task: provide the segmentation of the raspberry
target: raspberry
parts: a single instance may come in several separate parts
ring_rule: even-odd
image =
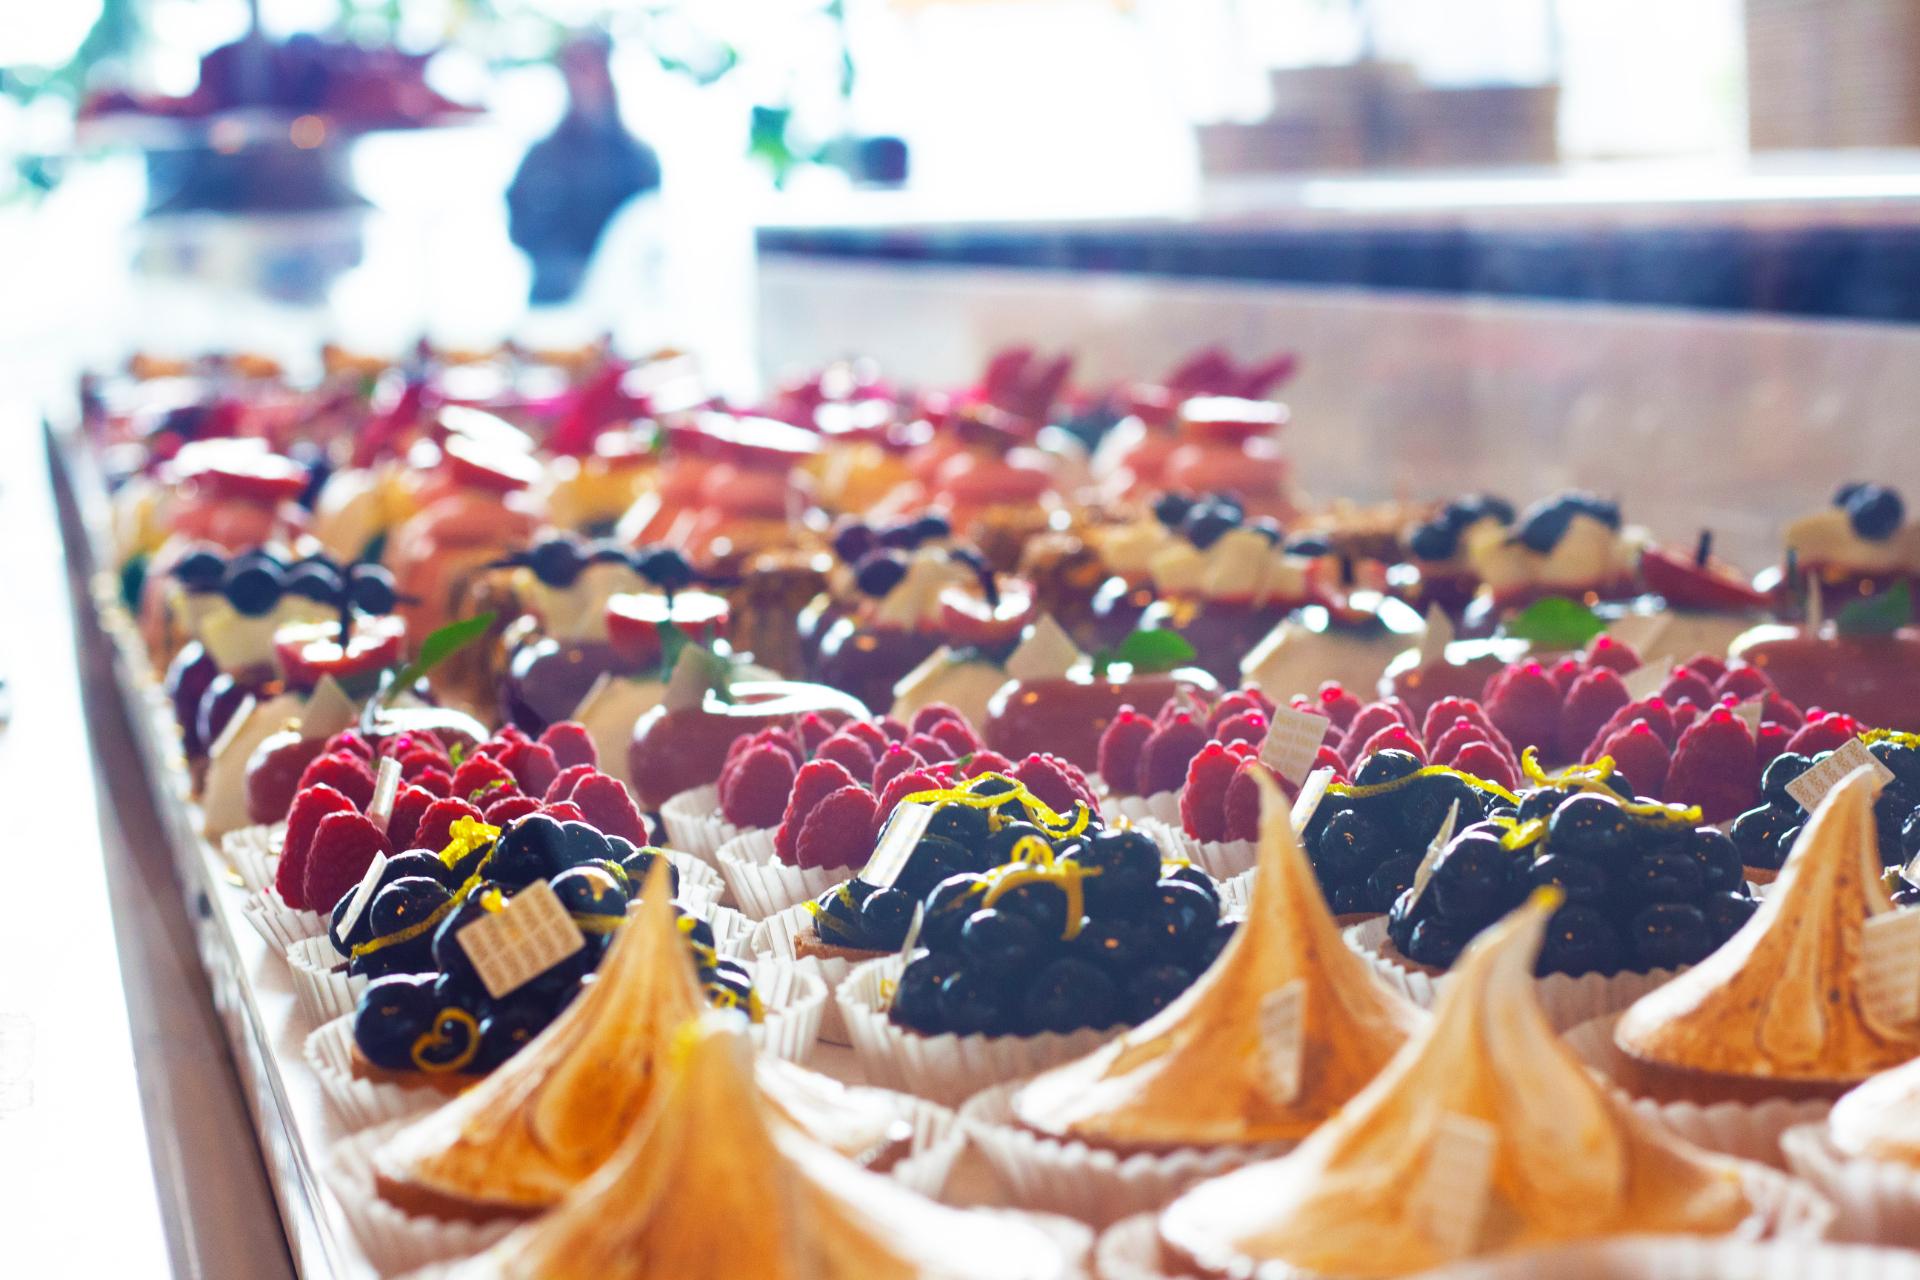
[[[894,775],[879,793],[877,812],[882,822],[906,796],[920,792],[947,789],[941,780],[928,769],[913,769]]]
[[[1484,729],[1469,718],[1461,716],[1455,719],[1452,725],[1433,742],[1429,754],[1430,762],[1458,767],[1455,762],[1460,752],[1471,743],[1485,743],[1492,745]]]
[[[1607,667],[1597,667],[1583,674],[1568,691],[1563,709],[1558,742],[1569,754],[1577,745],[1591,742],[1614,713],[1631,701],[1630,694],[1617,674]]]
[[[778,748],[764,744],[746,752],[720,781],[720,800],[722,812],[728,822],[743,828],[772,827],[780,821],[797,773],[792,761]]]
[[[983,745],[977,735],[964,721],[948,720],[936,725],[929,735],[947,745],[949,756],[956,757],[968,754],[978,749]]]
[[[1637,651],[1631,646],[1609,635],[1603,634],[1594,639],[1587,652],[1587,663],[1589,667],[1606,667],[1622,675],[1639,668],[1643,663]]]
[[[1564,698],[1577,680],[1586,672],[1579,659],[1569,656],[1554,665],[1548,675]]]
[[[542,803],[530,796],[522,794],[512,794],[493,801],[485,807],[483,820],[489,825],[505,828],[521,818],[543,810]]]
[[[468,757],[455,772],[453,779],[454,795],[484,805],[502,797],[501,793],[519,789],[514,776],[503,764],[490,756],[474,755]]]
[[[1285,792],[1291,790],[1284,780],[1261,762],[1254,760],[1240,763],[1228,785],[1223,804],[1223,840],[1258,840],[1261,809],[1261,794],[1256,779],[1258,775],[1264,774],[1279,784]]]
[[[445,756],[449,754],[446,743],[434,731],[423,729],[411,729],[387,739],[380,744],[381,754],[388,755],[404,754],[407,749],[424,748]]]
[[[542,803],[549,804],[561,802],[571,797],[574,788],[582,780],[599,771],[594,766],[581,764],[569,766],[561,771],[541,794]]]
[[[953,754],[942,740],[928,734],[915,732],[909,735],[902,744],[928,760],[942,760],[951,758]]]
[[[1676,735],[1682,732],[1698,718],[1701,708],[1690,700],[1684,700],[1672,706],[1672,718]]]
[[[1759,792],[1755,743],[1744,722],[1724,707],[1717,707],[1685,730],[1677,741],[1667,779],[1665,798],[1701,807],[1704,822],[1711,824],[1730,820],[1757,803]]]
[[[1143,747],[1155,731],[1153,722],[1129,705],[1123,705],[1103,731],[1099,740],[1096,761],[1097,771],[1116,794],[1129,794],[1138,776],[1138,765]]]
[[[871,793],[857,785],[842,787],[827,794],[806,817],[794,846],[794,863],[803,868],[821,867],[830,868],[860,866],[871,855],[875,841],[878,818],[876,801]]]
[[[554,752],[545,746],[535,742],[514,745],[499,757],[499,762],[512,773],[521,791],[531,796],[541,796],[558,775],[560,768]]]
[[[1836,750],[1852,738],[1858,731],[1858,724],[1850,718],[1836,713],[1827,713],[1811,718],[1788,739],[1787,750],[1809,756],[1823,751]]]
[[[359,809],[364,810],[371,801],[374,787],[374,774],[359,757],[350,753],[322,754],[310,762],[300,776],[296,788],[296,795],[312,786],[324,784],[343,794]]]
[[[1347,731],[1363,707],[1359,698],[1336,681],[1329,681],[1322,684],[1318,692],[1318,710],[1329,717],[1335,726]]]
[[[310,848],[317,828],[322,819],[335,813],[349,813],[357,811],[351,799],[332,786],[322,783],[301,789],[296,795],[287,817],[287,826],[275,879],[275,886],[289,906],[302,909],[309,905],[304,892],[304,880]]]
[[[1332,770],[1332,782],[1346,782],[1348,778],[1344,762],[1335,750],[1323,744],[1317,753],[1312,765],[1312,772],[1324,768]]]
[[[331,754],[344,751],[370,763],[374,761],[376,754],[373,747],[357,730],[349,729],[335,734],[326,743],[322,754]]]
[[[409,780],[411,785],[430,792],[437,797],[446,797],[452,795],[452,781],[450,773],[445,769],[434,767],[420,771]]]
[[[409,748],[398,759],[402,778],[411,781],[430,769],[437,770],[450,774],[453,767],[449,758],[443,753],[437,752],[429,748],[416,745]]]
[[[1558,740],[1563,700],[1559,690],[1538,663],[1530,663],[1510,668],[1489,682],[1483,705],[1491,721],[1513,744],[1535,744],[1547,760],[1557,760],[1572,752],[1562,748]]]
[[[1761,770],[1786,749],[1787,742],[1791,736],[1791,730],[1779,723],[1763,721],[1756,738],[1756,761]]]
[[[452,828],[459,818],[465,817],[482,820],[482,812],[477,806],[462,798],[443,798],[430,805],[420,819],[413,837],[416,846],[438,852],[445,848],[450,841]]]
[[[515,724],[508,723],[496,730],[493,736],[493,742],[499,745],[502,749],[509,745],[531,741],[531,737],[522,728]]]
[[[1511,790],[1517,785],[1517,773],[1507,757],[1487,742],[1477,742],[1466,745],[1457,756],[1452,767],[1476,777],[1498,784]]]
[[[966,726],[965,717],[958,709],[948,704],[936,702],[925,705],[913,714],[909,722],[909,733],[924,733],[931,734],[936,726],[945,722],[953,722]]]
[[[335,812],[321,819],[307,854],[303,886],[304,899],[309,908],[323,913],[330,912],[342,896],[354,888],[365,875],[376,854],[392,855],[394,849],[387,836],[366,815],[356,812]]]
[[[788,863],[797,863],[797,843],[805,820],[827,795],[858,783],[844,767],[831,760],[814,760],[801,767],[793,780],[775,835],[775,856]]]
[[[1270,727],[1267,714],[1256,711],[1250,711],[1231,717],[1220,725],[1213,736],[1225,742],[1241,741],[1257,744],[1264,742]]]
[[[564,721],[551,725],[540,735],[539,742],[550,751],[561,769],[581,764],[598,765],[597,748],[590,734],[584,726],[576,722]]]
[[[1194,758],[1189,767],[1185,786],[1180,797],[1180,810],[1183,826],[1188,834],[1201,841],[1218,841],[1225,838],[1225,803],[1227,791],[1242,759],[1218,743],[1208,743]]]
[[[1150,795],[1178,789],[1184,782],[1187,766],[1208,740],[1207,732],[1190,714],[1182,712],[1170,722],[1155,729],[1143,747],[1136,772],[1135,787],[1139,795]]]
[[[1221,723],[1237,715],[1252,711],[1258,711],[1265,714],[1271,710],[1270,706],[1265,708],[1260,705],[1260,699],[1256,698],[1257,690],[1240,690],[1225,693],[1206,714],[1204,722],[1210,736],[1217,736],[1214,732]],[[1170,699],[1157,719],[1162,719],[1171,712],[1184,711],[1191,713],[1192,707],[1180,699]]]
[[[799,740],[809,755],[816,751],[836,730],[819,712],[809,712],[801,718],[796,727]]]
[[[870,778],[878,761],[878,753],[859,737],[851,735],[844,728],[825,741],[815,753],[814,758],[818,760],[831,760],[840,764],[856,779]],[[936,757],[943,758],[949,753],[937,743]],[[925,759],[928,753],[916,749],[916,753]],[[917,737],[909,741],[925,741]]]
[[[1672,704],[1690,700],[1697,706],[1712,706],[1716,700],[1712,683],[1686,666],[1675,667],[1659,690],[1660,694]]]
[[[1000,753],[987,749],[975,753],[967,763],[963,771],[966,778],[973,778],[989,773],[1009,774],[1013,767],[1013,762]]]
[[[861,741],[875,759],[885,750],[890,741],[883,730],[871,720],[853,720],[841,726],[836,732],[842,735],[850,735]]]
[[[1775,691],[1771,691],[1763,697],[1762,723],[1770,721],[1794,730],[1798,729],[1806,723],[1808,716],[1797,706]]]
[[[586,816],[579,806],[569,800],[543,804],[541,811],[556,822],[578,821],[585,822]]]
[[[1350,767],[1360,755],[1362,745],[1382,730],[1403,723],[1393,709],[1382,702],[1376,702],[1367,705],[1356,714],[1348,727],[1340,749],[1344,761]]]
[[[1067,760],[1050,754],[1033,753],[1015,765],[1009,775],[1026,786],[1031,793],[1061,816],[1072,816],[1076,802],[1085,804],[1090,812],[1098,812],[1097,799],[1092,788],[1081,771]]]
[[[1363,745],[1356,759],[1363,760],[1383,750],[1398,750],[1407,752],[1425,764],[1427,756],[1425,748],[1406,726],[1396,723],[1377,732]]]
[[[1421,738],[1429,744],[1433,744],[1437,736],[1445,733],[1461,717],[1489,731],[1489,740],[1492,740],[1493,725],[1480,703],[1470,699],[1448,696],[1436,700],[1429,708],[1422,722]]]
[[[1727,661],[1711,653],[1702,652],[1688,659],[1682,666],[1700,676],[1711,684],[1715,684],[1726,675],[1729,669]]]
[[[1714,691],[1718,697],[1733,696],[1737,702],[1764,696],[1775,689],[1772,682],[1760,669],[1749,664],[1740,663],[1731,667],[1715,682]]]
[[[886,751],[874,768],[872,775],[872,786],[876,793],[882,792],[896,776],[924,769],[928,762],[917,753],[898,743],[890,743]]]
[[[909,735],[908,727],[897,719],[891,716],[880,717],[878,723],[889,743],[903,743]]]
[[[1667,746],[1645,720],[1636,719],[1605,738],[1592,758],[1611,757],[1618,768],[1634,786],[1638,794],[1664,798],[1672,758]]]
[[[647,825],[625,784],[607,774],[594,774],[577,784],[570,799],[585,815],[585,820],[606,835],[623,837],[642,847],[653,844]]]
[[[416,847],[414,840],[420,821],[437,798],[435,794],[416,786],[406,785],[401,787],[396,797],[387,828],[388,839],[396,849],[405,850]]]

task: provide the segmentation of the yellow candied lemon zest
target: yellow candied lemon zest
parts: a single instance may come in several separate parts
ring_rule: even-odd
[[[998,810],[1011,803],[1018,803],[1031,821],[1057,838],[1076,836],[1085,831],[1092,816],[1084,802],[1075,800],[1075,816],[1071,820],[1055,812],[1022,783],[1004,774],[988,772],[971,779],[962,787],[913,793],[903,798],[901,803],[956,804],[964,807]],[[1008,790],[992,794],[980,794],[974,789],[990,779],[1008,784]],[[1002,814],[989,814],[990,825]]]
[[[410,1057],[419,1070],[429,1073],[443,1073],[457,1071],[468,1065],[477,1054],[479,1046],[478,1024],[472,1014],[456,1006],[441,1009],[436,1016],[434,1030],[418,1037],[410,1048]],[[465,1026],[468,1033],[466,1047],[459,1055],[444,1062],[435,1062],[423,1056],[426,1050],[445,1042],[440,1030],[440,1025],[448,1020]]]
[[[609,936],[618,931],[623,922],[623,917],[594,913],[576,912],[570,914],[570,918],[583,933]]]
[[[1330,784],[1327,789],[1329,794],[1356,799],[1364,799],[1394,792],[1407,786],[1417,779],[1436,776],[1449,776],[1457,778],[1475,790],[1494,795],[1510,803],[1519,804],[1519,798],[1498,783],[1443,765],[1428,765],[1400,778],[1381,783],[1364,785],[1341,783]]]
[[[717,950],[713,947],[691,941],[691,935],[700,922],[697,918],[691,915],[685,915],[676,920],[675,927],[687,940],[687,944],[701,967],[710,968],[717,962]]]
[[[473,818],[463,816],[455,821],[450,829],[449,842],[437,855],[444,864],[450,868],[455,867],[464,858],[483,845],[498,839],[501,829]]]
[[[1523,822],[1507,817],[1496,817],[1489,820],[1506,831],[1499,841],[1504,849],[1515,850],[1529,846],[1539,841],[1546,834],[1547,824],[1543,819],[1531,819]]]
[[[1920,749],[1920,734],[1882,728],[1865,731],[1858,735],[1861,741],[1868,745],[1886,741],[1913,748]]]
[[[1052,846],[1038,837],[1030,836],[1021,839],[1012,847],[1009,863],[984,873],[985,884],[982,905],[990,908],[1004,895],[1020,885],[1031,883],[1059,884],[1067,899],[1066,925],[1061,938],[1070,941],[1079,934],[1084,914],[1084,879],[1101,874],[1101,868],[1084,866],[1076,861],[1057,857]],[[1015,866],[1022,862],[1031,862],[1031,866]]]
[[[438,926],[469,893],[481,883],[492,856],[491,849],[478,861],[472,874],[439,906],[420,921],[389,934],[373,938],[352,948],[351,957],[359,958],[424,935]],[[450,833],[450,843],[438,855],[445,865],[452,867],[476,849],[498,838],[500,829],[467,817],[455,821]],[[501,909],[501,902],[482,903],[487,911],[496,912]],[[497,899],[498,889],[492,891]]]
[[[1603,794],[1616,801],[1625,812],[1636,816],[1697,825],[1703,819],[1699,807],[1636,802],[1622,797],[1605,782],[1615,772],[1616,764],[1610,755],[1589,763],[1573,765],[1550,775],[1538,764],[1535,747],[1529,745],[1522,754],[1521,765],[1523,773],[1540,788],[1568,789]]]

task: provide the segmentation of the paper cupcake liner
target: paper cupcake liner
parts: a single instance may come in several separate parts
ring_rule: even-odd
[[[1081,1142],[1044,1136],[1017,1124],[1010,1103],[1020,1081],[983,1090],[960,1107],[960,1120],[968,1135],[1004,1183],[1013,1200],[1028,1207],[1061,1214],[1098,1226],[1106,1226],[1122,1218],[1158,1209],[1195,1182],[1254,1161],[1283,1154],[1295,1144],[1279,1143],[1253,1147],[1190,1148],[1166,1153],[1122,1155]]]
[[[318,1081],[329,1106],[347,1132],[355,1132],[422,1114],[446,1101],[448,1095],[428,1085],[411,1087],[390,1081],[376,1081],[355,1076],[352,1071],[353,1049],[351,1013],[324,1024],[307,1036],[303,1046],[303,1057]]]
[[[1222,918],[1244,918],[1249,909],[1256,872],[1251,870],[1218,882]]]
[[[762,828],[743,832],[721,846],[717,854],[721,871],[739,909],[752,920],[765,920],[788,908],[810,900],[854,875],[859,868],[802,868],[783,863],[774,856],[774,829]]]
[[[351,1227],[377,1272],[389,1276],[470,1257],[493,1245],[519,1224],[512,1220],[484,1223],[454,1221],[407,1214],[378,1197],[372,1160],[373,1153],[399,1126],[387,1124],[358,1134],[335,1145],[326,1173]]]
[[[745,959],[755,954],[751,947],[751,939],[757,924],[730,907],[715,906],[703,914],[714,931],[716,951],[723,956]]]
[[[941,1198],[956,1162],[967,1144],[967,1136],[954,1111],[923,1099],[902,1095],[906,1100],[914,1129],[908,1153],[888,1170],[888,1177],[935,1201]]]
[[[349,975],[344,968],[345,959],[335,949],[330,938],[322,933],[295,943],[286,951],[298,1007],[307,1027],[317,1027],[354,1012],[360,995],[371,982],[365,975]]]
[[[1832,1233],[1836,1239],[1920,1250],[1920,1171],[1902,1163],[1846,1156],[1833,1146],[1823,1123],[1792,1126],[1780,1137],[1789,1169],[1812,1185],[1833,1203],[1837,1212]],[[1920,1258],[1915,1258],[1915,1273],[1920,1276]]]
[[[742,829],[727,821],[721,813],[716,785],[706,785],[672,795],[661,807],[660,814],[666,828],[668,847],[694,856],[717,871],[721,868],[717,856],[720,846],[742,833]]]
[[[751,962],[754,985],[765,1011],[762,1021],[753,1025],[749,1036],[756,1048],[788,1061],[805,1065],[817,1041],[828,996],[826,984],[808,964],[768,959]]]
[[[804,901],[753,924],[746,943],[748,955],[771,957],[794,963],[807,964],[820,976],[832,997],[857,962],[841,956],[800,956],[796,946],[799,935],[812,928],[812,915]],[[836,1001],[829,998],[820,1033],[822,1041],[836,1045],[850,1045],[852,1041]]]
[[[285,838],[285,822],[275,824],[250,826],[227,834],[220,841],[221,850],[248,891],[261,892],[273,884],[278,857]]]
[[[1252,841],[1200,841],[1188,834],[1177,820],[1171,823],[1149,818],[1135,824],[1137,829],[1155,841],[1165,857],[1185,860],[1199,867],[1214,879],[1224,881],[1251,870],[1257,859],[1257,844]]]
[[[894,1026],[884,1009],[883,994],[898,977],[905,963],[897,954],[856,965],[835,993],[859,1062],[869,1082],[955,1106],[985,1088],[1016,1080],[1084,1055],[1123,1031],[1124,1027],[1031,1035],[922,1035]]]
[[[698,858],[669,847],[667,854],[669,861],[677,871],[679,884],[676,901],[700,914],[706,915],[719,904],[726,891],[725,883],[714,869]]]
[[[1557,974],[1535,979],[1535,991],[1554,1029],[1562,1032],[1581,1023],[1624,1010],[1642,996],[1671,980],[1680,971],[1660,969],[1643,974],[1623,972],[1610,977],[1596,973],[1577,976]],[[1387,951],[1387,918],[1380,917],[1347,927],[1342,933],[1350,945],[1368,960],[1380,977],[1421,1007],[1431,1008],[1450,980],[1450,975],[1432,975],[1411,967]]]
[[[1180,829],[1179,790],[1168,790],[1148,796],[1108,794],[1101,799],[1101,815],[1110,825],[1124,819],[1137,828],[1142,828],[1146,822],[1153,822],[1174,830]]]
[[[327,921],[316,912],[291,908],[275,889],[270,886],[264,890],[250,895],[242,905],[241,913],[267,943],[278,953],[284,954],[301,940],[326,933]]]

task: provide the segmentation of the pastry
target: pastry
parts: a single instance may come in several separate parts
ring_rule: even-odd
[[[768,727],[791,724],[809,712],[848,718],[864,718],[866,708],[849,695],[822,685],[781,681],[744,681],[730,684],[723,694],[708,687],[685,699],[667,698],[642,714],[632,727],[628,752],[628,772],[641,803],[654,810],[679,793],[715,783],[736,740]]]
[[[1630,600],[1639,593],[1636,573],[1640,550],[1649,539],[1642,529],[1623,528],[1618,504],[1586,493],[1571,492],[1538,501],[1519,513],[1508,538],[1477,540],[1469,549],[1469,567],[1482,583],[1479,595],[1466,616],[1466,626],[1490,629],[1502,618],[1545,596],[1570,596],[1589,603]]]

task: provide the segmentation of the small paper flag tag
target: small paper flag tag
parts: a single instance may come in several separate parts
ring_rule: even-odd
[[[584,948],[583,935],[545,879],[534,881],[506,902],[502,910],[486,915],[461,929],[455,936],[491,996],[500,999]]]
[[[1262,1061],[1269,1085],[1278,1100],[1289,1103],[1298,1097],[1302,1085],[1306,983],[1297,977],[1264,996],[1260,1002],[1258,1016]]]
[[[1445,661],[1447,648],[1455,638],[1455,629],[1448,615],[1436,605],[1430,605],[1425,615],[1425,626],[1419,647],[1419,661],[1422,666],[1434,665]]]
[[[1430,841],[1415,874],[1411,887],[1416,902],[1421,898],[1431,877],[1434,865],[1452,838],[1457,824],[1459,812],[1459,801],[1454,800],[1435,835]]]
[[[1671,673],[1673,662],[1670,656],[1656,663],[1646,663],[1620,677],[1631,701],[1637,701],[1652,696],[1665,684]]]
[[[384,872],[388,859],[384,853],[376,852],[360,883],[354,889],[338,923],[338,933],[343,940],[352,932],[362,912],[374,896],[374,889]]]
[[[1736,704],[1733,708],[1734,714],[1745,723],[1750,732],[1757,737],[1764,714],[1764,703],[1762,699],[1753,698]]]
[[[876,848],[857,878],[878,890],[891,887],[923,837],[935,811],[931,806],[919,803],[901,803],[895,807]]]
[[[1326,716],[1299,711],[1287,706],[1277,706],[1272,713],[1269,731],[1260,749],[1260,759],[1293,784],[1301,785],[1311,770],[1320,746],[1331,723]]]
[[[1863,1008],[1871,1020],[1891,1029],[1906,1033],[1920,1023],[1920,910],[1897,909],[1866,918],[1863,928],[1858,977]]]
[[[398,760],[390,756],[382,759],[376,778],[375,788],[366,815],[383,833],[389,826],[401,779],[401,767]]]
[[[1296,838],[1303,835],[1327,793],[1334,774],[1330,767],[1321,767],[1310,772],[1295,798],[1290,811],[1290,823]]]
[[[1825,760],[1802,773],[1786,786],[1789,795],[1811,814],[1832,787],[1860,767],[1869,767],[1873,770],[1875,794],[1895,775],[1874,756],[1859,738],[1851,738]]]
[[[1440,1118],[1424,1171],[1409,1197],[1416,1222],[1448,1259],[1469,1256],[1478,1240],[1489,1197],[1498,1138],[1494,1126],[1484,1120],[1449,1112]]]
[[[1065,676],[1083,657],[1078,648],[1050,614],[1042,614],[1033,624],[1030,632],[1006,660],[1004,670],[1010,678],[1031,681]]]

